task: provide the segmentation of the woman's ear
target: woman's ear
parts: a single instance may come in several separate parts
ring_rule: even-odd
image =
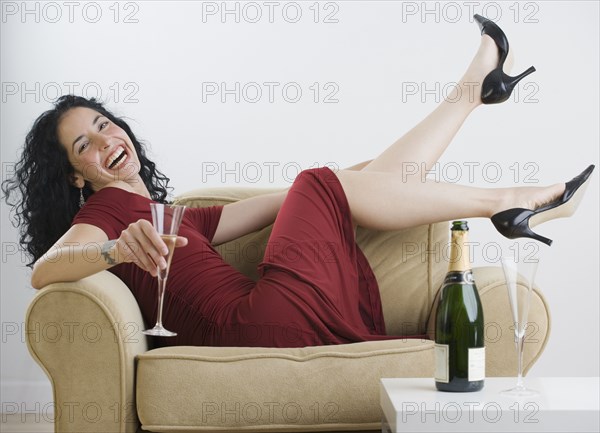
[[[85,182],[83,178],[80,174],[74,174],[70,176],[70,180],[71,184],[77,188],[82,188],[85,186]]]

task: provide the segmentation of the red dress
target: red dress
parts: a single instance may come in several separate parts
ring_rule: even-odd
[[[367,260],[355,242],[349,205],[337,176],[327,167],[302,170],[291,187],[277,216],[263,260],[258,267],[260,279],[255,282],[227,264],[210,243],[216,230],[223,206],[186,209],[179,234],[188,238],[188,245],[175,250],[164,299],[163,324],[168,329],[178,333],[175,338],[157,338],[159,345],[260,346],[267,347],[299,347],[395,338],[386,336],[377,281]],[[118,188],[108,187],[93,194],[73,220],[73,224],[84,223],[95,225],[104,231],[109,239],[116,239],[129,224],[140,219],[151,220],[150,199]],[[157,279],[132,263],[113,266],[110,271],[123,280],[135,296],[147,325],[155,324],[157,308]]]

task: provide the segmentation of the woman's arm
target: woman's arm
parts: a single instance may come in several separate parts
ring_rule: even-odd
[[[107,235],[99,228],[89,224],[75,224],[46,253],[35,262],[31,278],[31,284],[36,290],[54,282],[65,281],[75,281],[113,266],[102,258],[101,251],[109,239]]]
[[[287,189],[285,191],[257,196],[241,200],[224,206],[222,212],[212,243],[216,245],[224,243],[263,228],[274,222],[278,212],[287,194]]]
[[[155,276],[157,275],[157,265],[166,268],[166,262],[163,256],[167,254],[167,246],[149,221],[141,219],[129,225],[122,231],[118,239],[110,240],[104,231],[92,224],[75,224],[41,257],[34,264],[31,279],[32,288],[40,289],[49,284],[56,282],[76,281],[121,263],[134,263],[141,268]],[[187,238],[178,236],[175,247],[187,245]]]

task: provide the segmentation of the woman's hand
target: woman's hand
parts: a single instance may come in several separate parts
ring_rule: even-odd
[[[154,228],[151,222],[145,219],[141,219],[136,222],[129,225],[127,229],[123,230],[119,238],[113,247],[113,255],[117,263],[134,263],[142,269],[148,272],[155,277],[157,276],[157,265],[162,269],[166,268],[167,264],[165,257],[168,253],[168,248],[158,232]],[[179,247],[187,245],[188,241],[186,237],[177,236],[175,247]]]

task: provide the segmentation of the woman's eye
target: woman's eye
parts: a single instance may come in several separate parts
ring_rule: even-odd
[[[81,153],[86,147],[87,149],[88,143],[83,143],[79,148],[79,153]]]
[[[104,121],[106,122],[101,123],[100,128],[100,130],[104,129],[105,125],[108,126],[109,122],[108,121]]]

